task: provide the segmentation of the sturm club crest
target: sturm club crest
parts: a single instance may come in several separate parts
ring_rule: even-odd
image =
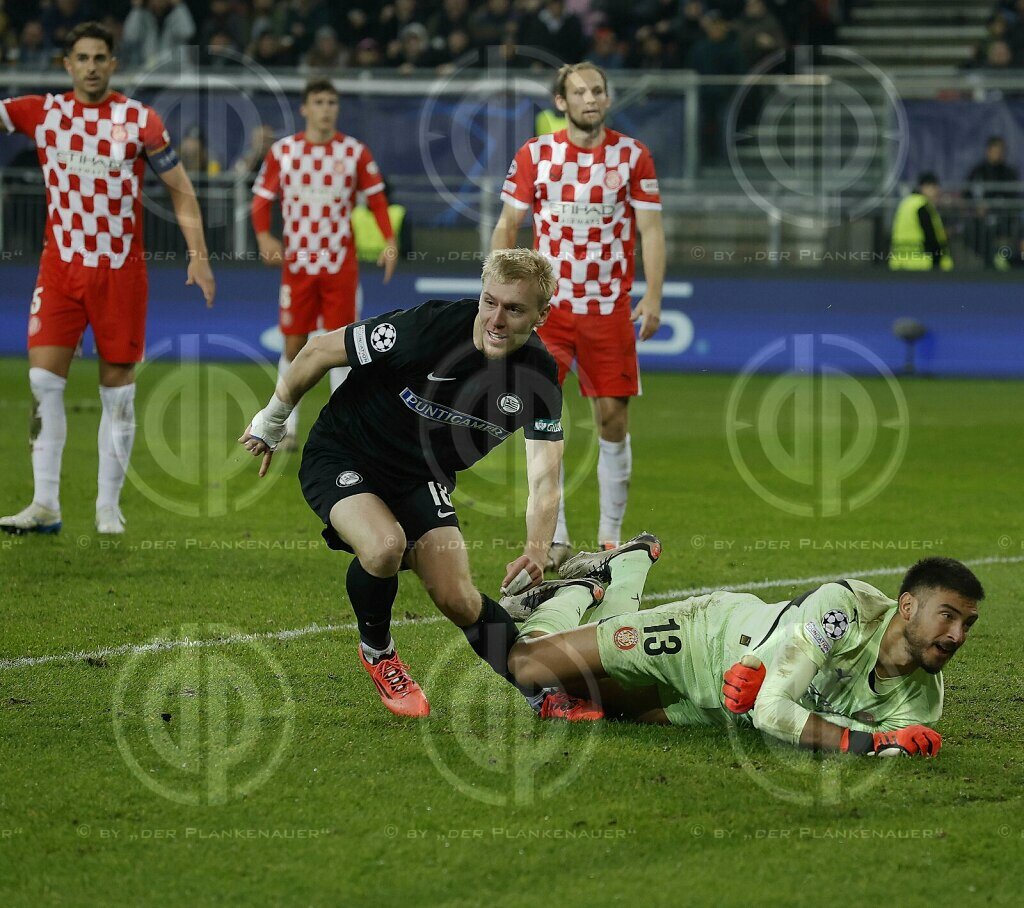
[[[849,620],[845,612],[841,610],[831,610],[824,615],[821,622],[822,627],[827,636],[835,640],[841,639],[845,634],[849,625]]]
[[[336,481],[336,485],[340,487],[348,487],[363,481],[361,475],[353,471],[345,471],[338,475]]]
[[[510,415],[516,414],[522,410],[523,406],[522,399],[518,396],[509,392],[498,399],[498,408],[503,412]]]
[[[370,342],[373,349],[379,352],[385,352],[389,350],[393,347],[397,337],[397,332],[394,326],[390,322],[386,322],[376,326],[371,333],[370,338]]]

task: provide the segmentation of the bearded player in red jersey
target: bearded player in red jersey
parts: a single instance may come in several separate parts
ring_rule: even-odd
[[[533,213],[535,248],[549,258],[558,281],[550,316],[538,333],[558,363],[561,382],[575,359],[582,395],[594,398],[600,437],[598,465],[600,508],[598,543],[606,550],[619,545],[632,465],[628,418],[628,399],[640,393],[634,321],[640,320],[640,340],[649,339],[659,328],[665,264],[665,249],[660,197],[653,159],[644,144],[604,126],[611,104],[605,73],[592,63],[562,66],[555,82],[554,103],[567,119],[566,129],[531,139],[519,149],[507,174],[502,193],[503,209],[492,238],[492,249],[514,247],[519,226],[529,210]],[[571,551],[566,523],[563,481],[558,523],[545,569],[557,569]],[[630,293],[635,271],[636,231],[640,236],[648,289],[635,309],[630,311]]]
[[[32,448],[34,491],[32,503],[21,512],[0,519],[0,529],[13,534],[58,532],[62,525],[59,495],[61,461],[66,437],[64,391],[71,360],[87,325],[93,328],[100,359],[99,379],[102,410],[98,439],[99,459],[96,526],[99,533],[117,534],[125,532],[119,500],[134,439],[135,364],[144,356],[147,279],[143,253],[141,190],[147,160],[167,187],[189,254],[186,284],[199,286],[209,307],[216,292],[194,189],[172,146],[160,117],[153,109],[108,88],[116,63],[111,32],[94,21],[74,27],[66,41],[64,65],[72,80],[72,91],[59,95],[29,96],[0,100],[0,130],[25,134],[34,140],[47,187],[48,220],[28,325],[29,379],[34,401]]]
[[[304,131],[277,141],[268,152],[253,188],[252,220],[261,256],[269,264],[283,264],[279,304],[279,326],[284,338],[284,349],[279,362],[279,378],[283,379],[292,360],[306,344],[309,334],[319,327],[331,332],[355,322],[358,272],[351,218],[357,192],[363,193],[387,244],[376,262],[384,268],[384,283],[390,280],[399,255],[389,215],[382,177],[369,149],[363,143],[336,130],[339,107],[339,94],[329,79],[315,79],[306,84],[300,111],[306,122]],[[281,201],[284,224],[284,244],[271,233],[271,206],[278,197]],[[297,447],[298,405],[289,416],[286,436],[278,449],[292,450]],[[336,366],[328,375],[332,392],[341,384],[350,369]]]

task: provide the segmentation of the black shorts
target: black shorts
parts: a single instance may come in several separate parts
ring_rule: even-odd
[[[308,504],[324,523],[323,537],[330,549],[352,552],[351,546],[339,536],[330,523],[330,511],[338,501],[357,494],[368,493],[376,495],[388,506],[402,528],[410,545],[434,528],[461,526],[449,496],[455,485],[454,478],[444,480],[388,477],[385,465],[375,463],[370,455],[359,455],[334,445],[327,446],[311,439],[303,449],[299,478],[303,494]]]

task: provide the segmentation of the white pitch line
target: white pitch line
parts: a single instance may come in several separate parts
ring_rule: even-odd
[[[169,651],[179,649],[229,646],[241,643],[290,640],[313,635],[356,630],[357,624],[353,622],[342,624],[311,624],[300,628],[254,633],[241,633],[203,640],[182,639],[158,640],[143,644],[123,644],[91,650],[4,659],[0,659],[0,671],[56,663],[66,663]],[[821,583],[838,578],[852,578],[889,575],[905,572],[909,566],[888,567],[834,572],[824,575],[776,580],[762,580],[714,586],[680,589],[645,595],[645,601],[665,601],[710,593],[720,589],[739,590],[765,589]],[[1024,556],[992,556],[964,561],[967,566],[991,564],[1011,564],[1024,562]],[[442,614],[410,619],[399,619],[392,622],[392,626],[425,625],[447,621]]]
[[[751,590],[824,583],[839,578],[856,578],[887,575],[904,572],[909,569],[910,565],[885,568],[832,572],[826,575],[788,579],[755,581],[743,583],[675,590],[645,595],[644,600],[662,601],[699,595],[704,595],[720,590]],[[1008,564],[1024,562],[1024,556],[991,556],[982,558],[966,560],[961,563],[970,566],[990,564]]]

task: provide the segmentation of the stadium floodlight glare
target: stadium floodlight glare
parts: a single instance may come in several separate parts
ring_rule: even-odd
[[[903,372],[908,375],[912,375],[916,373],[914,352],[916,343],[928,333],[927,327],[918,320],[911,318],[900,318],[895,321],[892,328],[894,335],[905,342],[905,358]]]

